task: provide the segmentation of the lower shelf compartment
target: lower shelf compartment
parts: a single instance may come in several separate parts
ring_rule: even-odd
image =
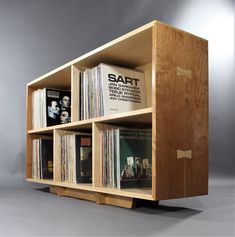
[[[135,198],[147,200],[153,200],[151,188],[144,188],[134,189],[136,188],[130,189],[124,189],[118,190],[120,189],[114,189],[103,187],[95,187],[91,184],[77,184],[60,182],[56,182],[52,180],[46,180],[38,179],[28,178],[26,179],[29,183],[30,182],[38,183],[48,185],[53,187],[70,189],[73,190],[81,192],[81,191],[85,191],[107,195],[119,196],[120,197]]]

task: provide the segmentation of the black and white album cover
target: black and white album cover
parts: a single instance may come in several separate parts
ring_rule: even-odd
[[[46,89],[46,107],[47,113],[46,111],[47,122],[47,126],[50,126],[60,124],[64,124],[70,122],[71,122],[71,92],[69,91]]]

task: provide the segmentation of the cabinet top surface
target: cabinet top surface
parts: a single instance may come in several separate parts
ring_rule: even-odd
[[[42,80],[51,76],[54,74],[60,74],[70,70],[70,67],[73,65],[80,67],[80,68],[94,66],[97,62],[99,57],[107,58],[110,53],[117,52],[124,47],[128,47],[133,41],[137,42],[134,49],[138,52],[138,50],[143,52],[143,47],[147,47],[142,45],[147,45],[150,41],[150,46],[152,43],[152,30],[155,25],[160,24],[169,27],[173,28],[174,30],[189,34],[202,40],[206,40],[204,39],[192,34],[166,24],[156,20],[142,26],[113,40],[75,59],[47,73],[43,75],[28,83],[27,82],[27,86],[33,86]],[[135,52],[135,57],[130,57],[129,63],[127,62],[127,66],[131,66],[135,67],[139,66],[137,61],[136,63],[134,58],[137,58]],[[143,54],[143,59],[139,64],[149,63],[148,61],[149,55],[145,56]],[[133,65],[131,65],[131,60],[133,61]],[[120,55],[120,57],[122,56],[124,55]]]

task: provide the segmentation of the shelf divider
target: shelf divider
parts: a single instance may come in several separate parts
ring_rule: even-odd
[[[79,101],[80,93],[80,70],[76,67],[73,64],[71,67],[71,122],[79,121],[80,119],[80,115],[79,117],[80,111],[79,113],[80,105]]]

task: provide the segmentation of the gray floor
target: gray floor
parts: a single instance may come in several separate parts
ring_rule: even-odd
[[[30,189],[0,189],[0,236],[104,236],[234,236],[235,232],[234,225],[235,221],[234,210],[234,180],[230,179],[213,179],[210,183],[209,195],[206,196],[160,202],[158,209],[150,208],[139,208],[132,210],[109,206],[96,205],[95,203],[71,198],[57,196],[38,189],[38,186],[32,185]]]

